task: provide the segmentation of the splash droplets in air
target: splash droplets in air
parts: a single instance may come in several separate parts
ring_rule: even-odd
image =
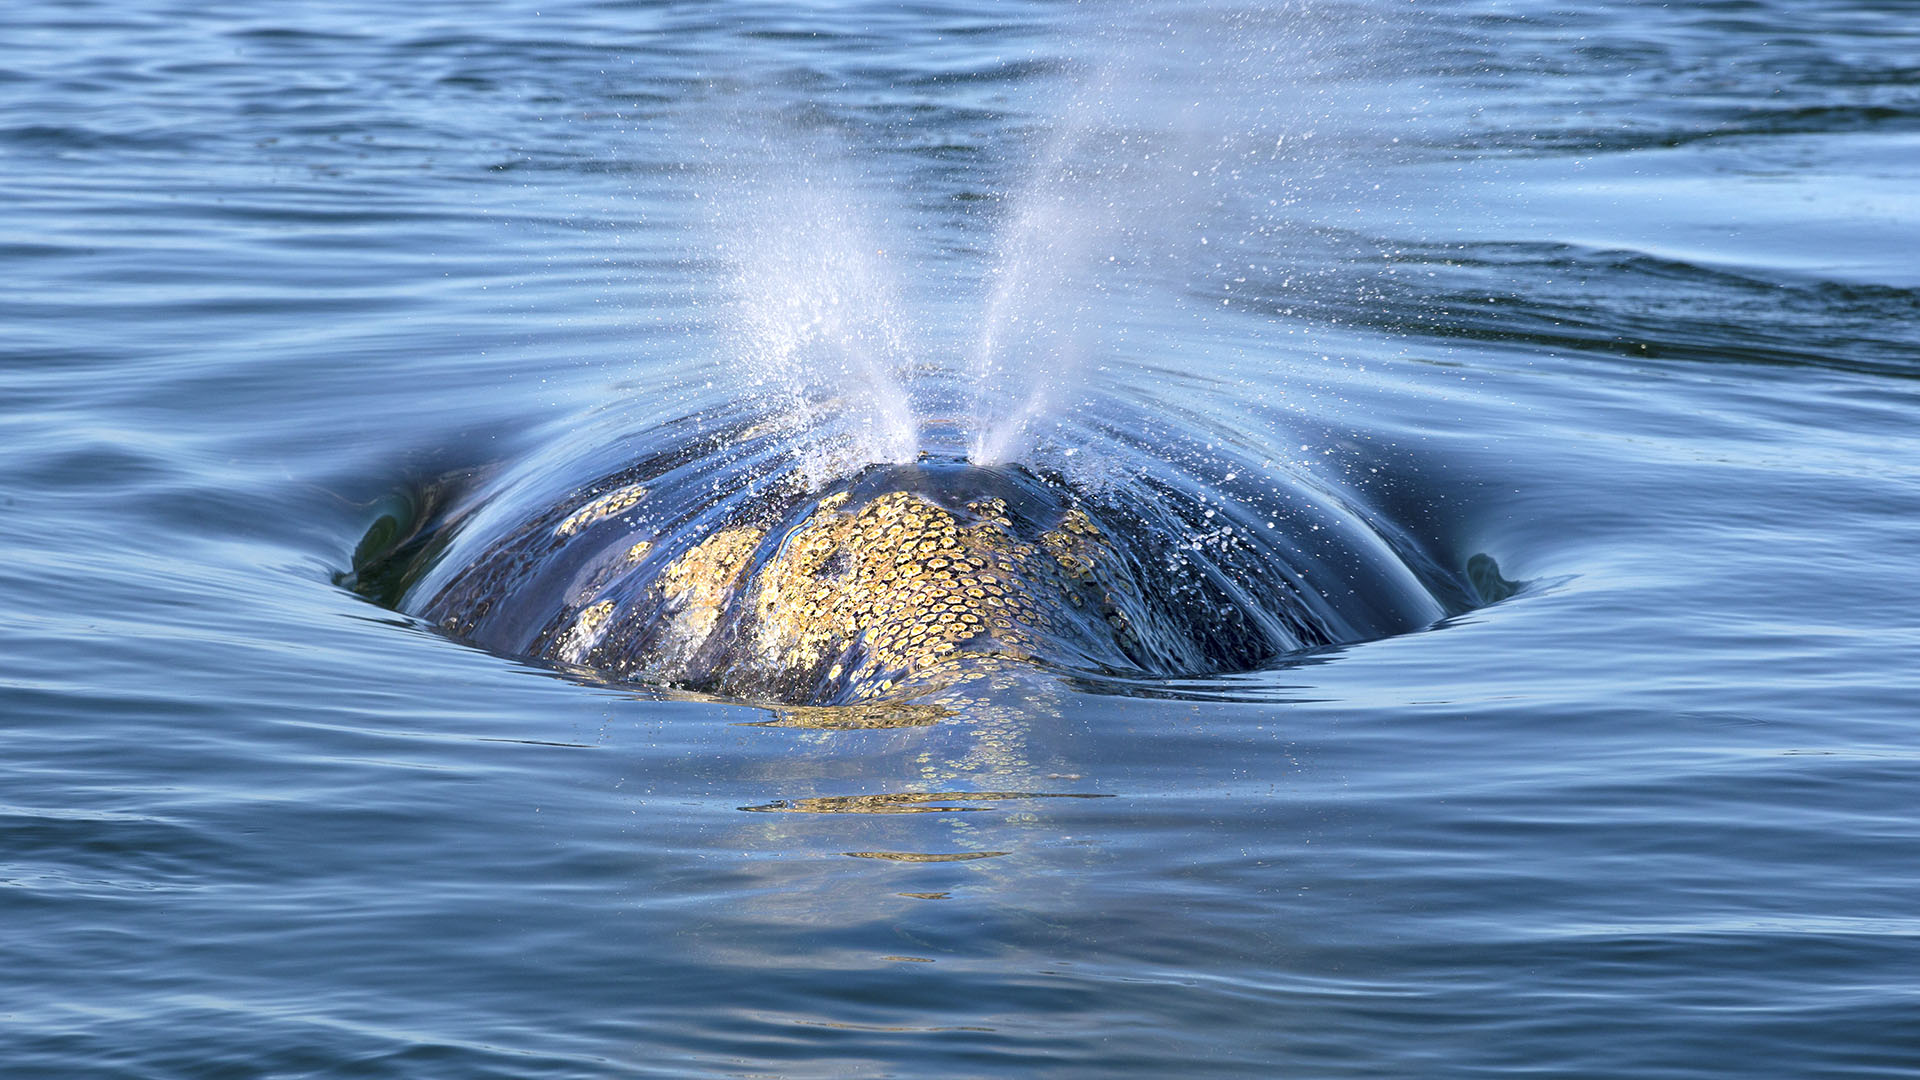
[[[898,463],[912,460],[919,450],[917,424],[902,375],[917,353],[886,250],[867,229],[872,218],[849,186],[810,175],[793,178],[758,176],[739,186],[741,198],[722,207],[723,251],[734,278],[740,371],[747,389],[802,441],[803,464],[816,483],[868,462]]]
[[[791,427],[809,475],[820,481],[870,462],[909,462],[923,449],[964,454],[982,466],[1028,460],[1054,426],[1071,421],[1097,388],[1089,384],[1102,365],[1146,353],[1177,368],[1170,322],[1211,316],[1194,299],[1243,266],[1249,239],[1272,248],[1282,218],[1316,185],[1321,195],[1351,187],[1323,151],[1343,141],[1340,119],[1367,110],[1337,99],[1342,73],[1361,53],[1352,22],[1339,28],[1300,7],[1212,9],[1155,6],[1082,33],[1071,55],[1048,58],[1064,78],[1048,92],[1027,162],[997,169],[1005,181],[990,251],[975,271],[942,282],[947,300],[965,298],[960,341],[933,333],[914,318],[901,270],[916,263],[887,250],[909,247],[913,233],[887,229],[887,195],[860,185],[849,143],[834,144],[809,121],[736,156],[754,161],[725,215],[726,253],[739,288],[737,320],[746,389]],[[1155,354],[1154,334],[1167,335],[1168,348]],[[924,414],[937,398],[939,419]]]

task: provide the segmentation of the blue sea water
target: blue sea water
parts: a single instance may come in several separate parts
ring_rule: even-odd
[[[10,1077],[1355,1076],[1855,1077],[1920,1075],[1920,9],[1898,0],[1522,3],[748,3],[22,3],[0,15],[0,1072]],[[1132,463],[1204,470],[1208,449],[1346,499],[1456,572],[1486,553],[1520,591],[1428,629],[1206,678],[1058,689],[1014,721],[893,729],[794,725],[768,706],[595,682],[464,646],[338,585],[369,525],[423,482],[668,448],[694,417],[792,408],[869,433],[873,343],[914,356],[901,378],[930,430],[1117,477]],[[1004,425],[1033,387],[1047,396],[1025,425]]]

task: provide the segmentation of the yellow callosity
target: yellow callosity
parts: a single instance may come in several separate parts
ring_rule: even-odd
[[[564,538],[603,518],[620,513],[637,505],[646,493],[646,487],[638,485],[629,485],[611,491],[592,500],[560,522],[554,529],[554,537]]]
[[[673,609],[664,649],[678,659],[690,657],[713,631],[766,531],[752,527],[723,528],[678,557],[662,572],[661,591]]]
[[[583,662],[597,641],[601,630],[614,611],[615,605],[611,600],[604,600],[588,606],[581,610],[556,645],[554,652],[555,657],[563,662],[577,664]]]
[[[605,663],[617,672],[793,701],[867,702],[893,700],[982,674],[999,682],[1009,665],[1023,665],[1032,658],[1116,657],[1134,638],[1115,600],[1117,558],[1102,531],[1080,509],[1066,510],[1049,531],[1024,532],[1001,498],[981,499],[953,511],[916,492],[892,490],[853,505],[846,491],[827,496],[782,535],[745,523],[722,527],[665,561],[642,592],[621,584],[623,575],[650,559],[657,542],[624,540],[611,561],[581,581],[577,613],[553,635],[546,655],[573,664]],[[625,487],[595,499],[563,521],[556,532],[584,533],[587,526],[637,502],[641,488]],[[603,658],[593,653],[604,641],[615,651]]]
[[[1013,536],[1005,504],[996,498],[969,505],[973,522],[965,524],[951,512],[910,492],[889,492],[846,512],[844,495],[825,501],[788,535],[779,553],[765,563],[752,582],[752,653],[766,665],[790,672],[824,671],[827,682],[845,681],[856,701],[884,697],[903,685],[948,681],[964,672],[993,671],[1037,653],[1041,635],[1056,628],[1041,593],[1050,587],[1078,594],[1083,587],[1062,574],[1059,562]],[[1062,524],[1072,538],[1041,537],[1046,549],[1068,544],[1089,578],[1100,548],[1097,530],[1076,510]]]

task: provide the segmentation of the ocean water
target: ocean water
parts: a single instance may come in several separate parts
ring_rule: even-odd
[[[10,1077],[1916,1076],[1920,1064],[1920,10],[1905,2],[1068,4],[206,3],[21,1],[0,24],[0,1072]],[[1483,553],[1519,591],[1425,629],[1203,678],[1053,687],[1012,719],[868,730],[658,687],[612,685],[463,645],[339,585],[369,527],[439,479],[560,475],[676,448],[739,413],[773,421],[821,477],[931,447],[1071,470],[1095,483],[1243,468],[1258,483],[1334,497],[1457,575]]]

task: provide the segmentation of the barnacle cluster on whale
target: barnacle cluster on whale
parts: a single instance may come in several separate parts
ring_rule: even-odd
[[[749,700],[810,706],[906,701],[977,679],[1041,670],[1079,676],[1159,677],[1247,670],[1299,651],[1424,627],[1463,606],[1442,575],[1416,566],[1356,517],[1323,500],[1291,495],[1285,507],[1245,508],[1237,530],[1232,501],[1150,482],[1097,491],[1053,472],[928,456],[906,464],[872,464],[818,488],[761,460],[680,452],[623,465],[554,494],[485,486],[459,493],[418,516],[410,534],[364,548],[349,583],[461,640],[607,682],[666,685]]]

